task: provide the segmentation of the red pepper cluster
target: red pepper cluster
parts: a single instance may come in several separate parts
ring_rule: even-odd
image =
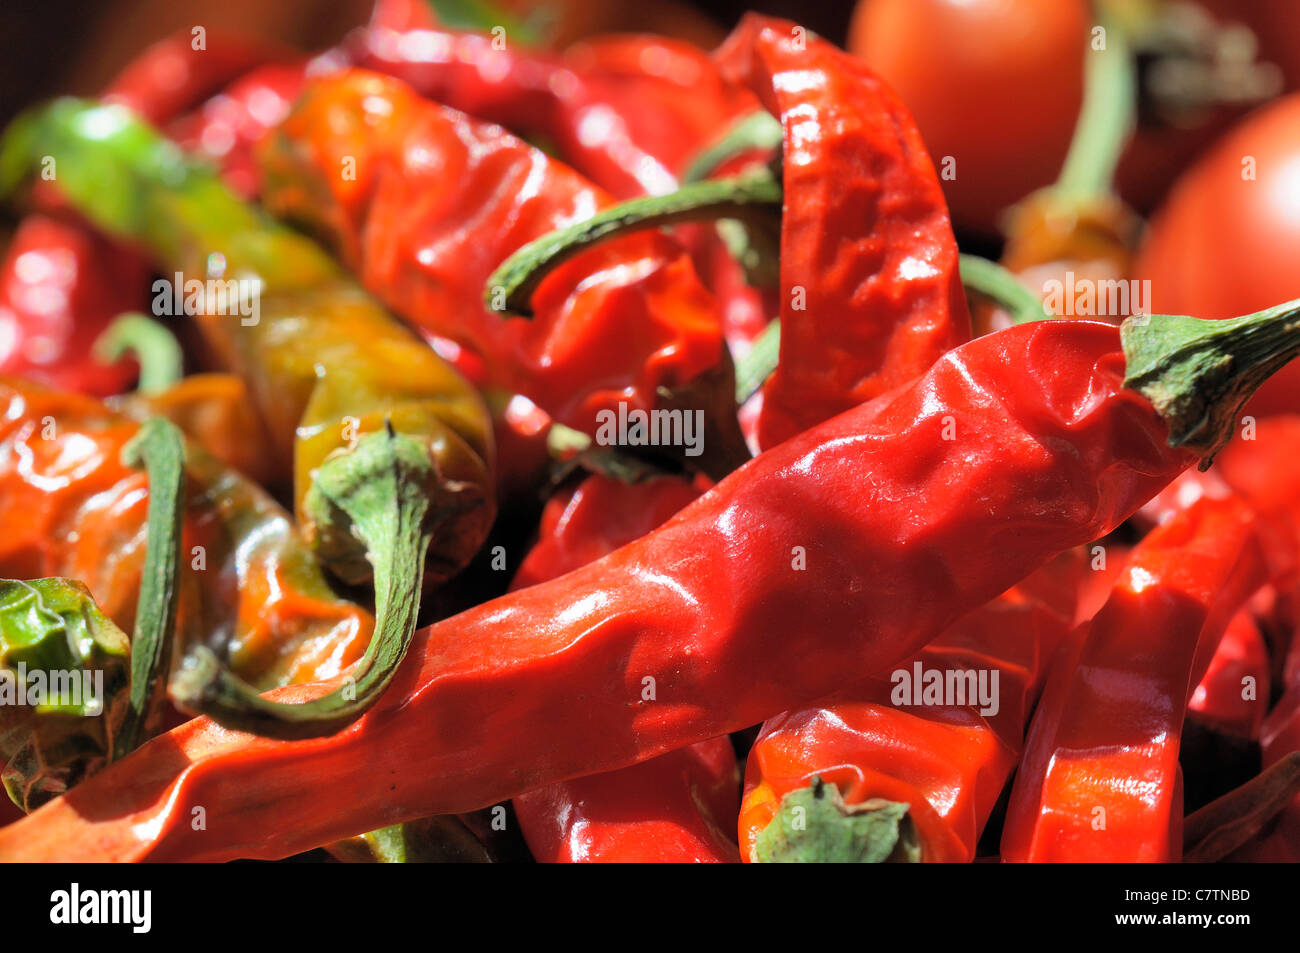
[[[1300,860],[1300,360],[1300,94],[1286,48],[1266,43],[1258,61],[1226,63],[1216,37],[1226,15],[1212,3],[1171,48],[1163,3],[1123,17],[1107,4],[860,0],[843,48],[795,22],[749,13],[712,52],[673,36],[592,35],[570,45],[442,26],[422,2],[380,0],[371,21],[315,57],[221,33],[196,50],[190,32],[150,47],[103,93],[218,170],[227,189],[319,241],[372,297],[467,378],[490,411],[497,522],[476,558],[425,604],[413,643],[375,707],[329,738],[278,741],[170,710],[141,747],[0,829],[0,860],[281,859],[328,845],[339,858],[430,837],[500,858],[522,851],[541,862],[1024,861]],[[32,456],[52,389],[111,398],[136,382],[134,361],[107,362],[95,342],[119,314],[149,309],[150,257],[96,226],[53,176],[31,189],[0,265],[0,362],[9,408],[0,432],[0,525],[37,508],[65,528],[117,463],[69,444]],[[115,411],[142,400],[179,422],[194,446],[260,479],[259,462],[279,455],[240,386],[191,375],[163,395],[117,396]],[[256,592],[277,619],[338,604],[293,596],[298,578],[238,584],[242,614]],[[33,577],[55,557],[40,533],[9,533],[4,572]],[[336,645],[321,634],[311,658],[353,660],[361,626]],[[1182,91],[1151,79],[1171,63],[1213,79]],[[294,704],[322,695],[322,683],[285,683],[267,697]],[[182,620],[213,646],[230,634],[207,616]],[[186,820],[193,804],[231,820],[196,834]],[[181,329],[186,368],[220,364]],[[481,812],[509,802],[505,834]],[[315,343],[305,334],[293,349],[309,368]],[[975,32],[1001,47],[968,54]],[[339,604],[369,596],[337,585]]]

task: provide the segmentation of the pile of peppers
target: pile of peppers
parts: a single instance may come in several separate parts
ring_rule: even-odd
[[[1128,274],[1141,224],[1113,184],[1139,106],[1124,22],[1104,0],[1093,11],[1116,40],[1088,65],[1074,145],[1055,185],[1027,184],[1001,249],[966,255],[949,215],[944,176],[904,101],[862,60],[795,22],[747,13],[714,51],[669,36],[593,36],[559,49],[535,37],[444,25],[421,0],[379,0],[370,22],[314,54],[220,33],[196,47],[189,31],[146,49],[100,96],[35,103],[0,132],[0,193],[17,222],[0,263],[0,711],[0,861],[329,860],[339,862],[863,862],[1300,860],[1300,405],[1261,417],[1243,410],[1258,387],[1300,354],[1300,299],[1243,314],[1058,316],[1032,283],[1079,268],[1085,282]]]

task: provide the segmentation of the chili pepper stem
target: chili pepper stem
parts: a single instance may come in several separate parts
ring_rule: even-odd
[[[544,236],[522,247],[502,263],[488,279],[484,295],[489,308],[527,317],[532,316],[531,297],[549,271],[596,244],[618,234],[703,219],[722,218],[749,218],[758,209],[782,205],[782,184],[767,171],[734,178],[691,183],[670,194],[633,199],[607,209],[588,219]]]
[[[180,528],[184,486],[184,446],[180,432],[173,424],[161,418],[151,418],[122,450],[122,460],[126,465],[146,468],[149,482],[147,543],[139,599],[131,642],[129,702],[113,753],[114,760],[133,749],[147,710],[156,675],[176,621],[180,548]]]
[[[808,786],[788,793],[771,823],[759,834],[754,847],[753,861],[765,863],[798,862],[919,862],[921,853],[916,828],[908,814],[909,804],[876,799],[848,806],[836,786],[815,775]]]
[[[426,490],[437,478],[427,450],[414,439],[386,430],[364,436],[352,452],[335,457],[319,469],[305,506],[316,520],[337,525],[339,510],[351,521],[352,533],[364,543],[373,570],[376,605],[375,630],[367,650],[347,684],[311,702],[288,704],[268,701],[226,669],[209,649],[201,646],[189,655],[169,686],[174,702],[185,710],[206,716],[229,728],[281,739],[304,739],[332,734],[356,719],[380,698],[406,653],[415,630],[425,561],[434,523],[450,511],[432,507]]]
[[[778,149],[783,143],[784,131],[781,121],[765,110],[759,109],[738,118],[719,140],[704,149],[690,162],[682,176],[682,182],[689,183],[706,180],[720,167],[730,159],[748,152]]]
[[[1027,288],[1009,271],[996,263],[977,256],[963,254],[959,256],[961,280],[968,292],[973,291],[990,299],[1008,312],[1014,324],[1047,319],[1051,317],[1046,311],[1040,298]]]
[[[1185,316],[1137,316],[1127,319],[1120,329],[1127,368],[1124,385],[1143,394],[1168,424],[1170,446],[1185,446],[1203,454],[1202,469],[1206,469],[1219,449],[1231,438],[1240,411],[1245,402],[1270,375],[1300,354],[1300,298],[1250,315],[1222,321],[1208,320]]]
[[[148,394],[159,393],[166,390],[180,380],[183,375],[183,355],[175,336],[160,323],[138,312],[121,314],[97,339],[94,346],[97,358],[105,363],[113,363],[129,352],[136,360],[140,367],[138,391]]]

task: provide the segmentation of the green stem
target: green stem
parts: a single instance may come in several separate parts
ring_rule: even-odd
[[[207,716],[227,727],[278,739],[300,739],[330,735],[357,719],[379,699],[405,656],[416,628],[425,560],[435,519],[445,515],[432,509],[427,489],[437,476],[427,450],[417,440],[386,430],[364,436],[351,453],[332,458],[319,468],[305,504],[307,512],[336,523],[339,511],[352,523],[352,532],[364,543],[373,568],[376,608],[374,635],[347,685],[311,701],[297,704],[269,701],[225,668],[211,650],[201,645],[191,652],[169,686],[173,701],[185,710]]]
[[[777,318],[772,320],[759,336],[753,341],[750,351],[736,363],[735,372],[737,405],[743,404],[761,388],[766,380],[775,369],[779,361],[780,337],[780,320]]]
[[[703,150],[690,162],[682,176],[683,183],[691,183],[707,179],[719,168],[737,155],[764,150],[774,150],[780,147],[783,141],[783,127],[781,122],[765,110],[760,109],[739,118],[716,143]]]
[[[1117,18],[1109,14],[1105,0],[1098,0],[1094,5],[1099,25],[1105,29],[1105,50],[1092,49],[1090,34],[1085,67],[1085,82],[1083,103],[1067,156],[1054,187],[1065,199],[1087,201],[1106,197],[1112,193],[1115,174],[1126,143],[1136,123],[1137,89],[1135,61],[1126,31]]]
[[[747,218],[760,208],[779,207],[782,201],[782,186],[768,171],[729,179],[693,183],[667,195],[633,199],[607,209],[588,219],[542,237],[524,246],[503,262],[489,278],[484,291],[488,308],[524,316],[532,316],[530,298],[542,280],[552,269],[596,244],[618,234],[703,219],[720,218]]]
[[[119,316],[100,336],[94,344],[95,356],[105,363],[114,363],[128,353],[134,356],[140,367],[138,390],[147,394],[160,393],[173,385],[183,377],[183,356],[181,348],[174,335],[160,323],[138,312],[130,312]]]
[[[967,290],[976,292],[990,299],[1009,313],[1014,324],[1051,319],[1040,298],[1022,284],[1011,272],[994,262],[968,254],[961,254],[960,259],[960,271],[962,282]]]
[[[149,493],[147,512],[148,525],[145,561],[131,643],[130,661],[131,675],[128,708],[114,748],[115,758],[133,749],[145,716],[159,666],[175,624],[177,610],[181,520],[184,490],[184,445],[180,432],[173,424],[161,418],[152,418],[143,424],[136,436],[123,447],[122,460],[127,466],[144,467],[148,475]]]
[[[1126,362],[1125,386],[1143,394],[1168,423],[1170,446],[1184,446],[1203,455],[1202,469],[1207,468],[1218,450],[1232,437],[1242,406],[1269,376],[1300,354],[1300,298],[1251,315],[1220,321],[1181,316],[1137,316],[1127,319],[1120,328]]]
[[[814,776],[808,787],[795,790],[785,796],[774,819],[756,838],[753,861],[764,863],[856,863],[917,862],[922,859],[919,839],[907,804],[876,799],[847,806],[836,786]]]

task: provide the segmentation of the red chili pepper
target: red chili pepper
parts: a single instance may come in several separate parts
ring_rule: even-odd
[[[136,373],[133,362],[102,363],[93,353],[93,344],[111,321],[121,313],[136,308],[147,296],[150,270],[143,258],[97,234],[71,213],[31,214],[20,223],[0,263],[0,373],[31,378],[57,388],[101,396],[120,392],[130,384]]]
[[[1204,375],[1228,367],[1245,379],[1224,384],[1232,398],[1205,423],[1202,403],[1186,422],[1172,406],[1168,424],[1144,396],[1122,385],[1125,362],[1118,328],[1089,322],[1043,321],[984,336],[948,353],[910,388],[821,424],[742,467],[658,530],[586,567],[466,611],[420,632],[389,690],[365,716],[331,738],[282,743],[219,729],[202,717],[177,728],[0,835],[0,857],[161,858],[280,856],[404,818],[469,810],[574,776],[616,769],[758,722],[774,712],[802,706],[908,659],[947,627],[1064,550],[1105,535],[1203,452],[1212,452],[1261,369],[1238,359],[1207,360],[1205,342],[1182,345]],[[1126,330],[1132,384],[1168,394],[1168,379],[1149,374],[1152,353],[1171,353],[1165,335],[1184,325],[1176,318]],[[1294,320],[1292,307],[1250,321],[1225,339],[1213,323],[1215,351]],[[239,818],[239,823],[194,834],[187,820],[194,803]],[[313,693],[305,688],[279,690],[276,699],[290,702]],[[647,678],[654,679],[657,702],[641,702]],[[1189,334],[1207,335],[1206,322],[1193,322]]]
[[[1190,715],[1218,731],[1251,739],[1259,739],[1270,696],[1270,680],[1268,651],[1262,635],[1248,609],[1237,614],[1228,625],[1203,677],[1192,693],[1188,705]]]
[[[1050,608],[1015,588],[954,625],[890,677],[873,680],[814,707],[780,715],[765,723],[746,765],[746,788],[740,821],[740,837],[746,861],[786,859],[789,847],[772,840],[784,833],[783,798],[808,786],[814,777],[837,786],[851,814],[828,814],[822,829],[811,819],[794,843],[814,849],[821,860],[828,845],[841,842],[850,817],[902,803],[907,814],[897,820],[899,836],[915,843],[921,861],[972,861],[981,832],[1018,759],[1028,714],[1053,652],[1068,631],[1073,612],[1073,591],[1062,606]],[[944,679],[961,690],[960,700],[943,695]],[[932,700],[923,685],[936,678],[938,687]],[[824,834],[827,842],[812,844]]]
[[[260,179],[254,151],[266,134],[284,119],[305,82],[304,66],[272,64],[251,70],[203,104],[201,108],[178,119],[167,128],[167,134],[189,152],[211,159],[219,168],[226,183],[241,196],[251,199],[260,191]]]
[[[970,337],[970,322],[958,268],[958,252],[939,182],[914,122],[895,95],[859,61],[791,23],[749,13],[715,55],[724,75],[756,92],[767,109],[785,126],[784,199],[780,261],[782,294],[780,364],[766,385],[759,437],[767,448],[848,408],[914,379],[942,354]]]
[[[698,743],[627,768],[566,781],[514,798],[515,811],[534,858],[543,862],[734,862],[739,859],[733,835],[740,781],[734,750],[727,736]],[[662,524],[707,488],[698,480],[664,476],[633,484],[602,475],[591,475],[570,493],[553,496],[544,511],[537,545],[526,556],[512,584],[512,590],[538,584],[595,561]]]
[[[451,338],[484,358],[490,385],[529,397],[558,422],[594,434],[598,412],[663,407],[662,388],[692,407],[706,407],[704,452],[722,451],[741,440],[734,419],[734,390],[714,300],[699,280],[682,248],[665,233],[650,231],[613,240],[562,266],[545,281],[532,301],[536,316],[530,321],[510,320],[483,304],[483,287],[496,265],[520,246],[556,228],[591,216],[611,199],[572,171],[500,130],[419,98],[409,87],[391,78],[355,71],[314,81],[263,152],[267,205],[276,213],[305,223],[336,246],[367,288],[429,336]]]
[[[1111,597],[1090,624],[1078,630],[1055,664],[1030,729],[1010,803],[1002,840],[1005,861],[1176,861],[1181,854],[1182,790],[1178,758],[1180,737],[1190,689],[1203,675],[1226,624],[1268,577],[1254,514],[1239,499],[1220,500],[1204,499],[1151,532],[1135,549]]]
[[[602,475],[592,475],[568,493],[551,497],[543,511],[536,544],[525,557],[511,584],[511,591],[545,582],[595,561],[655,529],[701,495],[709,486],[706,478],[661,477],[639,482],[629,482]]]
[[[195,107],[245,73],[268,62],[293,58],[285,50],[241,35],[220,31],[206,31],[203,49],[196,49],[194,38],[188,28],[155,43],[134,59],[115,79],[104,93],[103,101],[124,105],[153,125],[161,125]]]

